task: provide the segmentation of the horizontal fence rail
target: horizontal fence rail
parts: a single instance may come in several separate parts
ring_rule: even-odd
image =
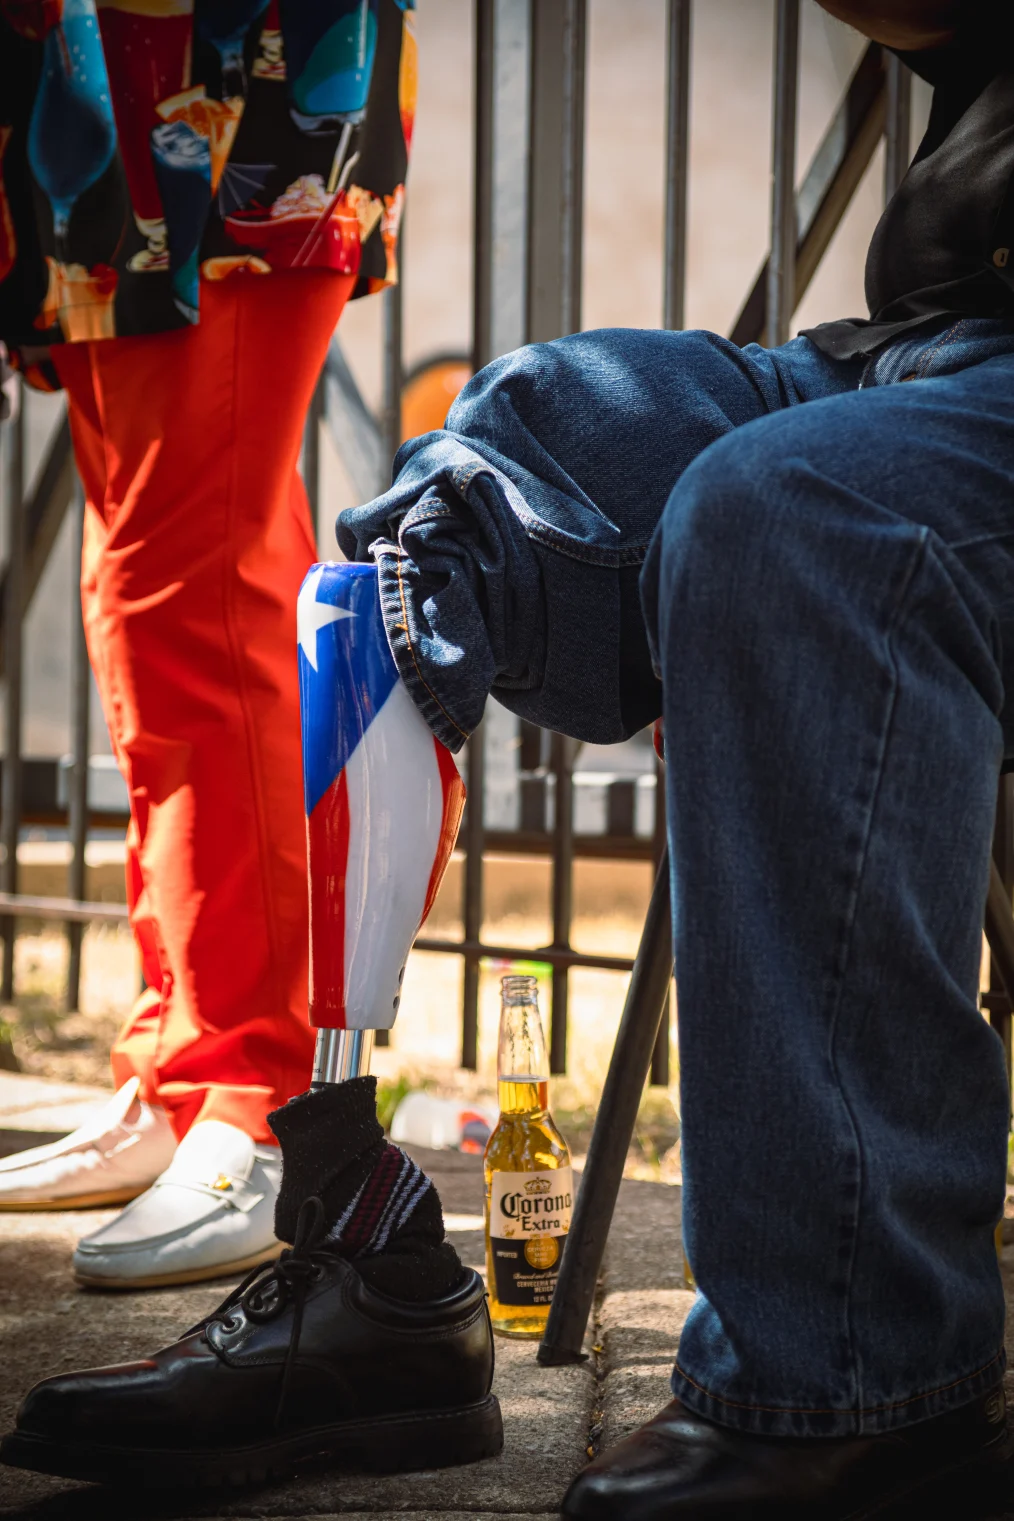
[[[522,341],[553,338],[580,329],[587,34],[587,0],[475,0],[473,367],[478,368]],[[662,768],[603,781],[605,826],[599,833],[577,830],[574,816],[589,777],[580,771],[580,746],[522,723],[519,728],[516,828],[496,827],[487,815],[490,779],[488,719],[471,736],[463,759],[468,798],[459,844],[462,856],[461,939],[422,933],[415,948],[462,958],[461,1061],[469,1069],[478,1064],[480,974],[483,962],[545,963],[551,977],[550,1045],[552,1071],[566,1070],[570,972],[575,967],[629,974],[632,958],[579,952],[571,946],[575,860],[659,862],[666,844]],[[24,492],[24,414],[1,429],[7,562],[0,579],[0,670],[6,675],[5,755],[0,782],[0,929],[3,935],[2,1002],[14,996],[14,941],[18,919],[66,923],[70,950],[68,1007],[77,1006],[82,927],[89,924],[123,925],[127,906],[85,900],[88,830],[125,826],[125,804],[97,807],[87,755],[89,678],[79,618],[73,632],[72,754],[69,760],[21,757],[23,622],[69,509],[79,544],[83,509],[66,418],[55,428],[31,493]],[[880,142],[886,138],[885,191],[892,194],[908,164],[912,79],[904,65],[874,44],[866,48],[798,188],[794,171],[799,75],[799,0],[775,0],[770,245],[729,336],[737,343],[782,341]],[[403,367],[402,290],[384,293],[380,415],[365,403],[337,336],[332,339],[307,421],[302,467],[315,516],[320,494],[320,428],[325,427],[360,500],[386,489],[400,438]],[[667,0],[662,327],[680,329],[685,320],[693,0]],[[484,941],[484,865],[497,854],[547,858],[551,865],[551,940],[539,949]],[[55,899],[18,893],[17,843],[24,824],[68,828],[70,840],[69,896]],[[670,1019],[664,1017],[652,1065],[652,1081],[667,1083]],[[648,831],[636,827],[640,786],[652,788],[654,818]],[[403,241],[402,266],[412,281],[411,245]],[[0,1065],[11,1059],[0,1041]]]
[[[2,893],[0,897],[0,914],[15,914],[20,917],[81,925],[91,923],[128,924],[129,911],[125,903],[90,902],[83,899],[47,897]]]

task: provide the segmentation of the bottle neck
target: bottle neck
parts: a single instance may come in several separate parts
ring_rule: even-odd
[[[502,1115],[530,1115],[544,1113],[548,1110],[548,1078],[530,1074],[514,1074],[500,1077],[498,1081],[499,1108]]]
[[[501,1017],[498,1051],[498,1078],[501,1083],[511,1083],[515,1085],[540,1085],[544,1088],[548,1079],[549,1062],[537,1004],[534,1000],[509,1004],[505,999]]]

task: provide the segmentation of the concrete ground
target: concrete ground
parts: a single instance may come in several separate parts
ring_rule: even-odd
[[[503,1456],[466,1468],[383,1478],[308,1473],[270,1488],[201,1497],[197,1494],[126,1495],[0,1467],[0,1518],[36,1521],[194,1521],[199,1518],[344,1518],[349,1521],[408,1516],[418,1521],[550,1520],[569,1481],[587,1460],[589,1451],[616,1441],[665,1403],[678,1333],[693,1297],[682,1284],[678,1186],[627,1180],[622,1186],[584,1366],[544,1370],[535,1362],[535,1343],[497,1339],[496,1391],[503,1407],[506,1438]],[[0,1428],[8,1428],[20,1396],[35,1380],[58,1371],[138,1357],[167,1342],[214,1307],[228,1284],[109,1296],[75,1289],[68,1263],[74,1239],[108,1216],[102,1211],[0,1215]],[[416,1152],[438,1184],[456,1245],[467,1263],[482,1267],[480,1160],[452,1153]],[[0,1147],[14,1150],[33,1114],[26,1100],[45,1108],[46,1130],[81,1121],[97,1092],[4,1077],[0,1083]],[[1009,1510],[985,1510],[967,1495],[948,1508],[950,1518],[1014,1521],[1014,1480]],[[1006,1272],[1014,1289],[1013,1244],[1007,1248]]]

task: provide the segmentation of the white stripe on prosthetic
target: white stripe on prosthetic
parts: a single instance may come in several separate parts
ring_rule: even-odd
[[[405,959],[422,918],[428,886],[440,843],[443,818],[443,790],[433,737],[399,679],[348,761],[346,772],[350,826],[349,850],[345,888],[345,1015],[347,1029],[390,1028],[395,1022]]]

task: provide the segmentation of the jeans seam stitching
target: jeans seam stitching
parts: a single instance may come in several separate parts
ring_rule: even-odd
[[[857,1413],[868,1415],[901,1409],[950,1390],[981,1376],[1002,1359],[1003,1351],[1002,1347],[987,1362],[976,1369],[946,1384],[899,1401],[862,1408],[855,1412],[847,1408],[797,1407],[766,1406],[742,1401],[733,1401],[714,1393],[685,1372],[676,1360],[675,1372],[694,1388],[711,1400],[734,1409],[750,1410],[765,1414],[812,1415],[837,1415]]]
[[[451,508],[444,504],[426,505],[422,510],[415,508],[409,510],[402,520],[401,527],[403,531],[405,527],[415,528],[440,518],[454,518],[459,515]]]
[[[1014,539],[1014,529],[1010,529],[981,535],[952,542],[945,542],[946,549],[952,553],[989,544],[1000,544]]]
[[[544,544],[559,553],[582,563],[597,565],[603,568],[612,569],[642,563],[647,551],[647,544],[609,550],[604,547],[575,545],[568,536],[540,521],[538,526],[522,521],[522,525],[528,537]]]
[[[460,727],[446,710],[423,676],[411,638],[402,571],[403,556],[399,551],[396,556],[396,570],[400,600],[404,622],[404,633],[406,642],[418,680],[443,715],[452,726],[464,739],[468,738],[466,731]]]
[[[916,369],[915,374],[917,379],[925,378],[927,369],[935,358],[949,343],[953,342],[959,332],[967,325],[968,319],[962,318],[946,330],[941,336],[939,341],[922,359]]]
[[[861,1133],[837,1066],[836,1049],[844,985],[850,958],[859,900],[868,859],[870,839],[883,779],[883,773],[898,691],[898,672],[893,650],[893,637],[918,569],[925,557],[928,535],[925,529],[920,533],[915,552],[908,564],[886,632],[886,642],[891,671],[890,692],[879,744],[874,781],[866,807],[865,825],[852,886],[851,898],[838,949],[835,974],[837,983],[829,1033],[828,1060],[838,1093],[852,1131],[858,1160],[858,1174],[855,1204],[852,1212],[850,1245],[845,1296],[845,1325],[851,1359],[856,1408],[862,1409],[862,1376],[856,1343],[853,1313],[854,1273],[862,1210],[862,1189],[866,1170]]]

